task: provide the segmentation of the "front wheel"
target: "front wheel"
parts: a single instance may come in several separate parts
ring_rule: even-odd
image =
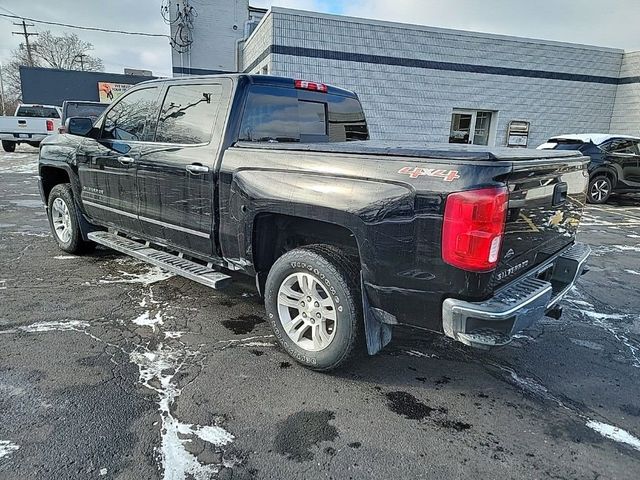
[[[589,203],[596,204],[602,204],[606,203],[610,196],[613,189],[613,185],[609,177],[603,176],[596,176],[590,180],[587,199]]]
[[[270,324],[279,343],[297,362],[313,370],[324,371],[332,370],[345,363],[355,351],[361,337],[362,315],[362,306],[359,288],[357,264],[334,247],[323,245],[313,245],[290,251],[279,258],[272,267],[267,278],[265,293],[265,304]]]
[[[4,151],[10,153],[14,152],[16,148],[16,142],[10,141],[2,140],[2,146]]]
[[[73,193],[70,184],[60,184],[53,187],[49,195],[48,204],[48,213],[51,231],[60,249],[66,252],[75,254],[90,251],[95,244],[83,241],[78,219],[78,214],[73,197]]]

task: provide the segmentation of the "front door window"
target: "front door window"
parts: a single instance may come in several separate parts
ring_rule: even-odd
[[[490,140],[493,115],[493,112],[487,111],[470,111],[454,110],[452,116],[449,143],[456,143],[482,145],[488,145]]]

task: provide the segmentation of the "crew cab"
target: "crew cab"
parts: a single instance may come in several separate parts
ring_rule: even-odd
[[[589,203],[600,204],[606,203],[612,193],[640,193],[640,137],[624,135],[602,134],[576,134],[574,135],[564,135],[553,137],[537,148],[543,150],[577,150],[591,159],[588,169],[590,178],[587,192],[587,199]]]
[[[24,104],[20,104],[16,109],[14,116],[0,117],[0,138],[4,152],[13,152],[18,144],[23,143],[27,143],[32,146],[38,147],[40,143],[45,137],[58,131],[61,124],[61,111],[60,107],[48,105]]]
[[[368,352],[374,355],[390,341],[393,327],[400,324],[440,332],[468,345],[483,348],[507,344],[512,336],[545,315],[560,317],[562,297],[584,271],[590,248],[574,241],[585,201],[588,159],[578,152],[501,149],[462,145],[428,145],[371,141],[359,98],[352,92],[323,84],[268,76],[228,75],[152,81],[137,85],[112,104],[98,120],[70,118],[69,133],[48,138],[41,146],[39,161],[40,188],[56,243],[67,253],[87,252],[99,243],[216,289],[231,282],[230,270],[252,275],[264,299],[268,320],[279,343],[296,361],[315,370],[329,370],[344,363],[365,339]]]

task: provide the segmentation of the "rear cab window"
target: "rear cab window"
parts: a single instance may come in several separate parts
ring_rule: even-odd
[[[87,117],[91,118],[95,121],[104,111],[108,106],[108,104],[85,103],[73,102],[65,104],[65,109],[63,115],[65,119],[73,117]]]
[[[239,140],[254,142],[296,142],[300,143],[335,142],[365,140],[369,138],[365,117],[360,103],[356,98],[340,95],[277,86],[261,85],[251,85],[249,89],[240,129]]]
[[[26,106],[25,105],[18,107],[16,114],[17,117],[47,118],[59,119],[60,117],[58,110],[56,108],[43,106]]]

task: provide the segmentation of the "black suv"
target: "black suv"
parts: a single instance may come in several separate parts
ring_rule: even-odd
[[[540,145],[537,149],[578,150],[591,159],[588,169],[590,178],[587,198],[590,203],[599,204],[606,203],[612,193],[631,193],[640,192],[640,138],[623,135],[597,134],[582,134],[578,135],[564,135],[551,138],[544,144]]]

